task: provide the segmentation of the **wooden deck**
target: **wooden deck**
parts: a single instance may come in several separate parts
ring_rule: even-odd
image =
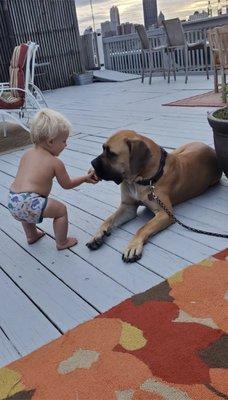
[[[141,207],[137,219],[125,225],[111,236],[100,250],[92,252],[84,245],[100,224],[102,220],[115,210],[119,202],[119,187],[111,183],[103,182],[95,186],[85,185],[69,191],[63,190],[54,182],[52,193],[53,196],[67,203],[70,222],[70,232],[79,238],[79,244],[71,250],[56,252],[51,222],[46,220],[41,225],[48,235],[32,247],[27,245],[20,224],[10,216],[6,207],[6,200],[10,184],[16,172],[18,163],[24,149],[17,151],[0,155],[0,209],[1,213],[0,232],[0,365],[3,365],[28,353],[65,332],[76,325],[97,315],[135,293],[146,290],[187,265],[200,260],[226,247],[228,240],[196,234],[174,225],[152,238],[145,247],[142,259],[134,264],[124,264],[121,259],[122,250],[140,225],[150,218],[150,214]],[[61,156],[71,175],[80,175],[88,169],[91,159],[101,151],[101,145],[109,135],[121,128],[131,128],[148,135],[169,151],[184,143],[196,140],[213,145],[212,134],[206,118],[207,108],[190,108],[162,107],[161,104],[204,92],[212,87],[212,77],[209,82],[203,76],[189,77],[189,83],[185,86],[183,77],[178,77],[177,82],[169,85],[161,78],[155,78],[151,86],[146,84],[142,85],[139,80],[117,83],[103,83],[60,89],[45,93],[49,106],[57,109],[67,116],[74,126],[75,135],[70,138],[68,147]],[[228,232],[228,183],[224,177],[220,185],[209,190],[203,195],[180,205],[175,208],[176,215],[184,222],[203,229]]]

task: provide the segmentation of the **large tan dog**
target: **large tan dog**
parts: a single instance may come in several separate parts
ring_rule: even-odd
[[[123,254],[123,261],[132,262],[141,258],[143,246],[151,235],[153,235],[169,226],[173,221],[168,215],[149,194],[151,193],[150,184],[155,185],[155,193],[171,212],[172,206],[202,193],[210,186],[218,182],[221,176],[214,150],[203,143],[195,142],[185,145],[168,154],[154,142],[150,139],[134,132],[123,130],[111,136],[103,146],[103,153],[93,160],[92,164],[99,178],[121,184],[121,203],[116,212],[104,221],[92,239],[87,245],[92,250],[98,249],[102,244],[105,236],[110,234],[112,229],[132,219],[136,216],[138,206],[143,204],[151,210],[155,215],[151,220],[139,229],[128,245]]]

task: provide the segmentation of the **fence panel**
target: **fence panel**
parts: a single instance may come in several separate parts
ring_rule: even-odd
[[[84,72],[84,65],[82,57],[82,50],[75,5],[74,0],[18,0],[0,0],[0,57],[1,61],[0,68],[0,81],[8,81],[9,78],[8,73],[9,64],[14,46],[21,43],[29,41],[33,41],[39,44],[36,63],[46,63],[46,66],[41,67],[35,71],[35,77],[36,83],[41,89],[63,87],[71,84],[71,77],[73,73],[80,73]]]

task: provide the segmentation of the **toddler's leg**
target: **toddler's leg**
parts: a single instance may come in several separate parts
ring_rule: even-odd
[[[62,203],[56,200],[52,199],[48,199],[47,205],[43,213],[43,217],[49,218],[53,218],[53,227],[55,236],[56,244],[58,250],[62,250],[68,248],[69,248],[77,244],[77,239],[72,237],[67,237],[68,229],[68,218],[66,206]]]
[[[32,244],[36,242],[38,240],[46,234],[41,230],[37,228],[35,224],[31,224],[24,221],[22,223],[23,228],[25,232],[28,244]]]

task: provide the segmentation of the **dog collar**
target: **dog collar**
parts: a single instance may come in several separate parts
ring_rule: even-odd
[[[140,185],[147,186],[147,185],[151,186],[157,182],[162,176],[164,172],[164,168],[166,160],[168,154],[164,148],[160,147],[161,151],[161,156],[160,161],[159,168],[156,174],[152,177],[147,179],[143,179],[139,181],[135,182],[136,183]]]

